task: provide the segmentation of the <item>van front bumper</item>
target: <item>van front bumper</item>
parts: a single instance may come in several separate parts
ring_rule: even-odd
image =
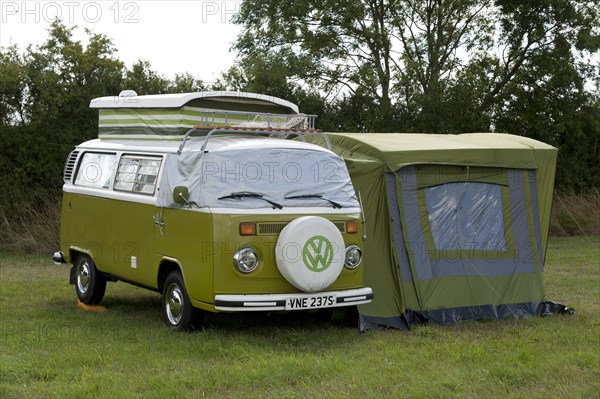
[[[66,260],[64,259],[64,255],[62,252],[58,251],[56,253],[55,251],[52,257],[54,263],[58,265],[66,263]]]
[[[268,311],[291,310],[300,310],[298,309],[289,309],[290,301],[297,303],[303,300],[309,305],[313,298],[317,299],[320,297],[334,296],[334,302],[320,306],[315,306],[307,307],[307,309],[329,308],[350,306],[369,303],[373,298],[372,288],[367,287],[357,289],[311,293],[268,294],[240,295],[215,295],[215,309],[221,311]]]

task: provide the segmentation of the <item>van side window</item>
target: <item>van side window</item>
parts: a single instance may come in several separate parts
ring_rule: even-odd
[[[130,155],[125,155],[120,158],[114,189],[121,191],[126,191],[150,195],[154,195],[158,175],[162,159],[163,158],[157,157]]]
[[[95,188],[108,189],[112,180],[116,166],[116,153],[105,153],[85,152],[81,158],[74,184],[87,187]]]

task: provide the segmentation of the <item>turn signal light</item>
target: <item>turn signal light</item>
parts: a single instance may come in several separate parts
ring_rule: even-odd
[[[346,224],[346,233],[353,234],[358,232],[358,223],[355,221],[347,221]]]
[[[240,223],[239,228],[239,234],[242,236],[256,235],[256,223],[248,222],[243,222],[245,223]]]

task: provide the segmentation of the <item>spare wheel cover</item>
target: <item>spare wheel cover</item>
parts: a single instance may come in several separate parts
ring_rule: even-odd
[[[306,292],[315,292],[325,289],[335,281],[342,270],[345,258],[344,240],[338,228],[329,220],[316,216],[306,216],[295,219],[282,230],[278,239],[276,249],[276,263],[281,274],[295,287]]]

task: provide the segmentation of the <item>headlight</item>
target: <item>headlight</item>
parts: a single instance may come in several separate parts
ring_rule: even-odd
[[[360,263],[362,259],[362,253],[359,247],[355,245],[351,245],[346,248],[345,257],[345,266],[349,269],[355,269]]]
[[[249,248],[245,248],[236,252],[233,258],[233,262],[235,267],[242,273],[249,273],[255,270],[258,264],[258,257],[256,253],[253,249]]]

